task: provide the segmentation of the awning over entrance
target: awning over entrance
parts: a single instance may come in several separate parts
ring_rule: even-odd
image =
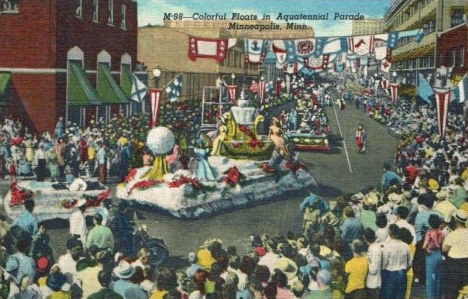
[[[132,75],[130,71],[125,68],[122,69],[121,86],[122,90],[127,98],[127,99],[130,98],[132,90]]]
[[[68,77],[68,106],[79,106],[98,105],[102,104],[96,91],[87,79],[85,73],[80,64],[71,62],[69,66]]]
[[[97,91],[100,99],[102,100],[103,104],[127,104],[129,103],[128,99],[122,90],[116,82],[113,77],[108,67],[104,65],[99,65],[98,74],[98,80]]]
[[[8,88],[11,78],[11,73],[7,72],[0,72],[0,106],[6,106],[7,102],[7,92]]]

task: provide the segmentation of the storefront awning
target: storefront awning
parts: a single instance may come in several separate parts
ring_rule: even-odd
[[[79,106],[100,105],[102,104],[96,91],[91,84],[87,79],[84,71],[80,64],[76,63],[70,63],[69,67],[68,76],[68,106]]]
[[[104,104],[128,104],[129,100],[114,79],[109,69],[106,65],[99,65],[98,74],[98,78],[97,91],[100,98]]]
[[[436,44],[429,44],[406,52],[395,55],[392,59],[392,62],[404,61],[407,60],[430,56],[434,53],[435,45]]]
[[[7,100],[7,92],[10,80],[11,80],[11,73],[10,73],[2,72],[4,73],[0,73],[0,106],[6,106]]]
[[[128,100],[129,97],[130,98],[132,91],[132,75],[130,71],[125,68],[123,68],[122,71],[121,84],[121,88]]]

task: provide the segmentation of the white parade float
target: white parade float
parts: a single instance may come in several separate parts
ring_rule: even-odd
[[[73,212],[73,207],[79,199],[86,199],[87,213],[95,213],[95,209],[99,206],[101,202],[110,196],[110,189],[96,181],[88,182],[86,191],[69,191],[67,186],[63,183],[51,182],[40,182],[33,180],[25,180],[12,184],[7,194],[3,200],[3,204],[7,215],[12,219],[14,219],[25,210],[24,205],[24,201],[30,199],[34,200],[35,204],[34,213],[40,221],[55,219],[69,219],[70,214]]]
[[[197,164],[203,163],[204,167],[209,167],[212,175],[208,178],[200,176],[198,166],[187,169],[179,169],[173,173],[169,173],[164,154],[171,150],[174,145],[174,138],[171,131],[164,127],[158,127],[151,130],[148,135],[147,145],[156,156],[153,165],[131,170],[124,183],[118,184],[116,196],[122,200],[125,200],[184,219],[195,219],[246,206],[287,198],[285,194],[316,185],[315,181],[303,164],[284,160],[273,169],[267,161],[271,158],[275,146],[267,136],[258,136],[256,130],[258,119],[254,120],[252,108],[246,107],[242,102],[227,115],[228,123],[220,128],[218,136],[212,140],[211,148],[211,155],[203,162],[197,158]],[[227,147],[243,150],[239,154],[227,151]],[[262,157],[263,163],[256,156]]]

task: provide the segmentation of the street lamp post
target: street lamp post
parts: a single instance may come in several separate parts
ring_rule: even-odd
[[[159,65],[156,65],[154,69],[153,68],[154,82],[155,88],[158,88],[160,76],[161,76],[161,70],[159,69]]]
[[[397,83],[397,74],[395,70],[392,74],[393,79],[393,83]]]
[[[231,76],[231,80],[232,78],[231,84],[234,85],[236,76],[235,73],[232,73]]]

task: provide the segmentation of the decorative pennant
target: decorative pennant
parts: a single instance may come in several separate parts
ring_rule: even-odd
[[[384,72],[389,73],[391,65],[393,64],[386,59],[383,59],[381,62],[381,68],[380,68],[382,72]]]
[[[245,38],[244,43],[245,63],[256,64],[262,64],[264,61],[266,54],[266,49],[268,45],[268,41],[261,39],[246,39]]]
[[[290,74],[295,74],[304,66],[298,62],[294,62],[296,63],[289,63],[284,65],[283,70],[285,73]]]
[[[323,54],[324,47],[326,42],[327,42],[328,38],[326,37],[317,37],[315,40],[315,46],[314,57],[317,58]]]
[[[348,49],[349,51],[358,55],[363,55],[368,54],[373,52],[374,48],[374,36],[372,35],[368,35],[364,36],[352,36],[348,37]]]
[[[388,49],[389,50],[387,46],[388,34],[380,34],[374,36],[374,58],[379,61],[387,57],[388,53]]]
[[[295,48],[295,44],[294,40],[284,40],[284,44],[286,48],[286,62],[288,63],[292,63],[296,62],[297,58]]]
[[[286,62],[286,55],[287,55],[286,51],[286,47],[283,40],[273,40],[272,43],[272,49],[273,53],[275,53],[277,60],[277,68],[279,64],[281,66],[284,65]]]
[[[233,85],[227,85],[226,87],[229,100],[235,105],[236,105],[236,92],[237,86]]]
[[[277,80],[276,83],[276,95],[279,96],[281,95],[282,85],[283,81],[281,80]]]
[[[296,56],[301,58],[305,58],[309,57],[314,54],[316,46],[315,45],[316,39],[297,39],[299,40],[295,40],[295,46]]]
[[[435,95],[436,99],[437,110],[438,120],[439,133],[441,137],[443,139],[446,129],[448,110],[448,106],[450,98],[450,90],[442,89],[438,89],[434,88]]]
[[[328,54],[346,52],[348,49],[348,42],[346,37],[339,37],[337,38],[330,38],[325,41],[324,44],[322,53],[324,54]]]
[[[151,109],[151,118],[150,125],[151,127],[155,127],[157,125],[157,121],[159,113],[161,95],[162,91],[162,89],[149,89],[149,93]]]
[[[315,57],[309,58],[304,58],[304,64],[307,68],[315,70],[316,72],[328,69],[329,59],[330,61],[330,55],[326,54],[328,55],[323,55],[316,58]]]
[[[259,85],[259,99],[261,104],[265,103],[264,102],[265,88],[266,84],[264,80],[260,80]]]
[[[383,77],[381,82],[380,82],[382,89],[387,90],[388,88],[388,80],[387,80],[384,78]]]
[[[396,48],[398,42],[399,36],[399,32],[391,32],[388,34],[387,43],[387,48],[392,49]]]
[[[227,56],[228,47],[228,39],[216,39],[204,38],[189,36],[189,41],[188,56],[193,62],[198,58],[212,58],[218,61],[218,62],[222,62]]]
[[[394,103],[397,99],[398,95],[398,90],[399,84],[397,83],[390,83],[389,86],[391,95],[391,99]]]

